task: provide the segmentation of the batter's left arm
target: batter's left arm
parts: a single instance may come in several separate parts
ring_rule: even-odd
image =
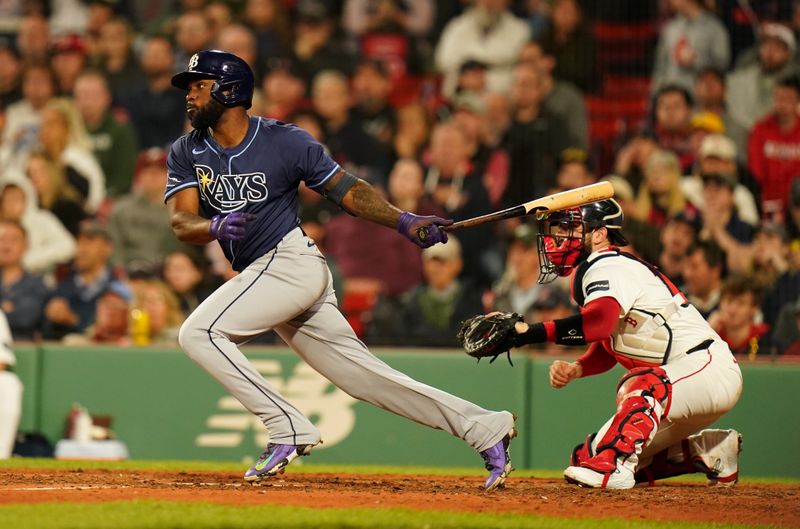
[[[328,180],[324,187],[324,193],[326,197],[338,204],[354,215],[387,227],[393,228],[420,247],[428,247],[434,244],[447,241],[447,234],[438,227],[452,224],[452,220],[440,218],[435,216],[419,216],[409,212],[402,211],[391,204],[367,182],[341,170]]]

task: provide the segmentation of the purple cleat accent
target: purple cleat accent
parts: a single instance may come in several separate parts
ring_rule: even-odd
[[[512,430],[507,434],[496,444],[480,453],[485,462],[485,467],[490,473],[483,488],[487,491],[491,491],[503,487],[506,479],[513,469],[511,462],[509,451],[509,446],[511,441],[516,435],[516,430],[512,428]]]
[[[313,445],[286,445],[269,443],[256,462],[244,475],[244,480],[250,482],[257,482],[274,475],[282,473],[286,467],[295,459],[299,456],[304,456],[310,453]]]

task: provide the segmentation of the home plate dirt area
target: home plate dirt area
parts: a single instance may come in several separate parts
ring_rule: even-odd
[[[483,478],[452,476],[288,473],[255,485],[244,483],[239,474],[214,472],[191,472],[86,470],[1,469],[0,474],[0,505],[42,502],[98,502],[143,499],[189,502],[207,502],[231,505],[277,504],[318,508],[387,508],[398,507],[423,510],[470,512],[526,513],[559,517],[644,519],[651,520],[732,523],[786,527],[800,527],[800,488],[796,485],[758,484],[740,483],[734,488],[711,488],[699,483],[670,482],[653,487],[640,487],[627,491],[614,491],[581,489],[557,479],[516,478],[512,475],[505,488],[488,494],[482,491]]]

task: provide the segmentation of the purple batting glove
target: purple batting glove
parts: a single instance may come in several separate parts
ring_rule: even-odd
[[[234,212],[227,215],[217,215],[212,218],[209,230],[210,234],[220,241],[238,241],[245,237],[247,223],[255,219],[257,216],[253,214],[240,212]]]
[[[440,229],[440,226],[446,226],[453,224],[453,220],[445,219],[435,216],[419,216],[406,211],[401,213],[396,230],[415,244],[422,248],[426,248],[438,243],[446,243],[448,239],[446,232]]]

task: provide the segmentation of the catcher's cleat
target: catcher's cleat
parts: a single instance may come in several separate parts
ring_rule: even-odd
[[[286,466],[299,456],[309,455],[314,445],[286,445],[269,443],[256,462],[244,475],[244,480],[250,482],[257,482],[261,480],[284,472]]]
[[[509,448],[510,442],[517,434],[516,430],[512,425],[512,429],[499,441],[496,444],[480,453],[485,463],[485,467],[490,473],[484,485],[485,491],[491,491],[504,486],[505,481],[508,476],[514,469],[511,463]]]
[[[622,489],[628,489],[633,488],[636,483],[633,472],[624,465],[617,465],[617,467],[613,472],[604,474],[582,466],[570,466],[564,472],[564,476],[567,482],[575,484],[582,487],[593,488]]]
[[[742,436],[736,430],[728,429],[706,429],[688,437],[691,451],[695,460],[701,462],[700,467],[706,469],[709,486],[724,486],[729,487],[735,485],[738,480],[739,458],[742,442]]]

